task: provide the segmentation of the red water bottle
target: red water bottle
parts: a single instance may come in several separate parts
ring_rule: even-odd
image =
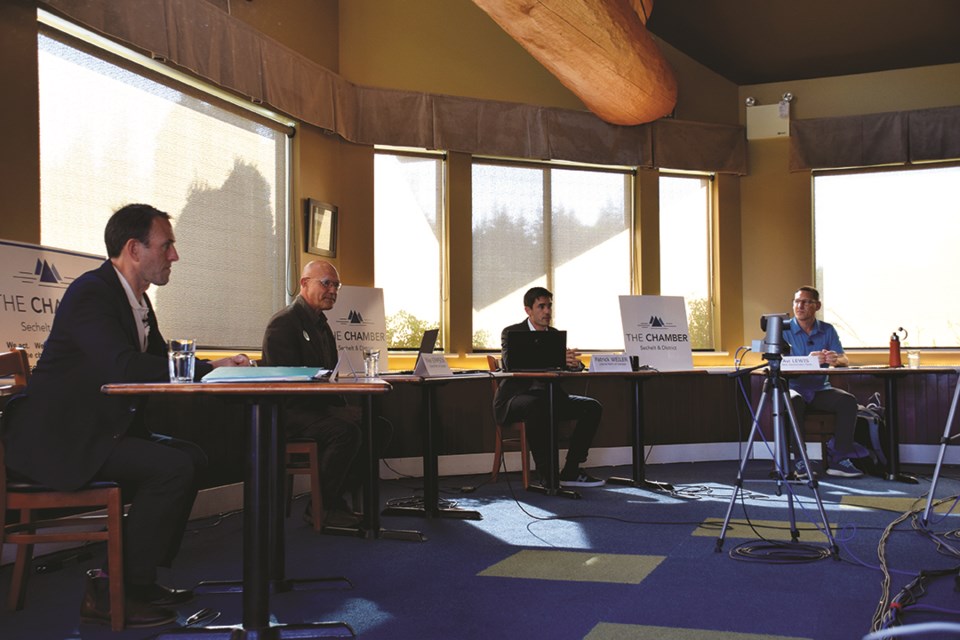
[[[898,368],[902,367],[900,341],[898,334],[895,332],[891,335],[889,347],[889,367],[894,368]],[[904,331],[901,327],[899,330]]]

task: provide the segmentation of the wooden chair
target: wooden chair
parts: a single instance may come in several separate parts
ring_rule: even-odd
[[[289,518],[291,509],[294,475],[309,475],[310,479],[311,509],[312,525],[315,531],[321,531],[323,526],[323,513],[318,444],[312,440],[292,440],[287,442],[286,449],[286,514]],[[295,459],[293,455],[306,456],[306,461]]]
[[[110,593],[111,628],[119,631],[125,627],[122,532],[123,506],[120,487],[114,483],[98,481],[76,491],[58,491],[18,479],[8,478],[2,441],[0,441],[0,515],[5,514],[7,509],[18,511],[18,522],[0,526],[0,548],[5,543],[18,544],[7,605],[9,610],[20,610],[24,607],[27,583],[31,570],[34,545],[40,543],[106,542]],[[12,377],[15,383],[0,388],[0,396],[8,397],[25,388],[30,374],[26,352],[21,349],[0,354],[0,378]],[[42,520],[36,518],[36,512],[46,509],[94,511],[106,508],[106,528],[99,527],[94,530],[64,530],[63,527],[87,526],[104,516],[85,516]]]
[[[508,425],[496,424],[495,448],[493,465],[491,477],[491,482],[496,482],[503,458],[505,446],[509,445],[511,450],[519,450],[521,454],[522,479],[524,488],[528,488],[530,483],[530,457],[526,434],[526,427],[524,422],[520,421]],[[494,372],[500,370],[496,356],[488,355],[487,359],[489,371]],[[498,386],[496,379],[491,378],[492,392],[496,394]],[[504,438],[504,431],[514,430],[518,435]]]

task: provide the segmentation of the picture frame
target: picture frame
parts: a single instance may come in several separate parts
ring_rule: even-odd
[[[328,257],[336,257],[338,216],[338,207],[318,200],[307,198],[305,204],[305,230],[306,252],[312,254]]]

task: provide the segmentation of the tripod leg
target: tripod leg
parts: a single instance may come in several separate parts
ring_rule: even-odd
[[[720,533],[716,542],[715,552],[720,552],[724,542],[726,532],[728,528],[732,512],[737,498],[742,490],[744,470],[751,452],[754,440],[759,429],[758,422],[759,418],[768,395],[769,387],[769,381],[765,381],[760,399],[754,414],[750,433],[745,447],[742,456],[735,484],[735,488],[728,505],[723,524]]]
[[[796,517],[794,503],[794,494],[786,480],[787,476],[790,472],[789,440],[785,425],[785,417],[793,423],[789,396],[783,385],[782,381],[778,379],[776,383],[777,388],[773,398],[773,418],[776,466],[777,470],[777,495],[781,495],[781,488],[786,485],[787,491],[788,514],[790,526],[791,541],[796,543],[799,539],[799,531],[796,524]]]
[[[945,455],[947,445],[951,439],[950,433],[955,415],[960,394],[960,378],[957,384],[942,437],[940,449],[926,504],[921,521],[924,526],[927,526],[942,465]]]
[[[812,491],[824,529],[824,533],[830,545],[834,559],[839,560],[839,549],[829,525],[825,509],[820,496],[817,481],[807,456],[805,442],[801,435],[785,382],[783,382],[780,390],[785,406],[792,433],[797,445],[798,453],[808,472],[808,480],[807,485]],[[796,531],[795,542],[799,537],[799,533],[796,529],[793,513],[792,500],[791,502],[791,530],[792,534]]]

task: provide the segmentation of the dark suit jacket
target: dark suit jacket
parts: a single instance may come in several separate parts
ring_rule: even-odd
[[[298,295],[294,302],[275,314],[270,320],[264,334],[262,345],[262,361],[265,366],[305,366],[332,369],[336,366],[338,355],[335,339],[324,315],[315,311]],[[304,427],[326,414],[326,409],[331,406],[344,406],[344,400],[337,396],[324,395],[315,397],[300,396],[282,401],[283,419],[288,433],[296,434]]]
[[[74,490],[91,480],[110,454],[117,440],[125,435],[132,426],[143,430],[141,412],[146,400],[101,394],[100,386],[110,383],[168,380],[167,349],[150,304],[148,348],[142,353],[133,312],[112,263],[108,260],[95,270],[83,274],[68,287],[57,309],[50,334],[24,394],[8,404],[4,413],[6,458],[11,469],[42,484],[61,490]],[[207,362],[197,361],[196,376],[200,377],[212,369]]]
[[[506,378],[501,381],[494,399],[494,407],[495,417],[498,423],[505,423],[511,399],[518,395],[531,393],[536,394],[543,394],[546,398],[546,383],[528,378],[518,379]],[[509,356],[507,345],[507,333],[514,331],[530,331],[527,319],[519,323],[505,327],[501,334],[501,346],[502,350],[501,365],[504,370],[508,369]],[[557,395],[566,393],[557,385],[556,390]],[[555,327],[548,327],[548,331],[556,331]]]

